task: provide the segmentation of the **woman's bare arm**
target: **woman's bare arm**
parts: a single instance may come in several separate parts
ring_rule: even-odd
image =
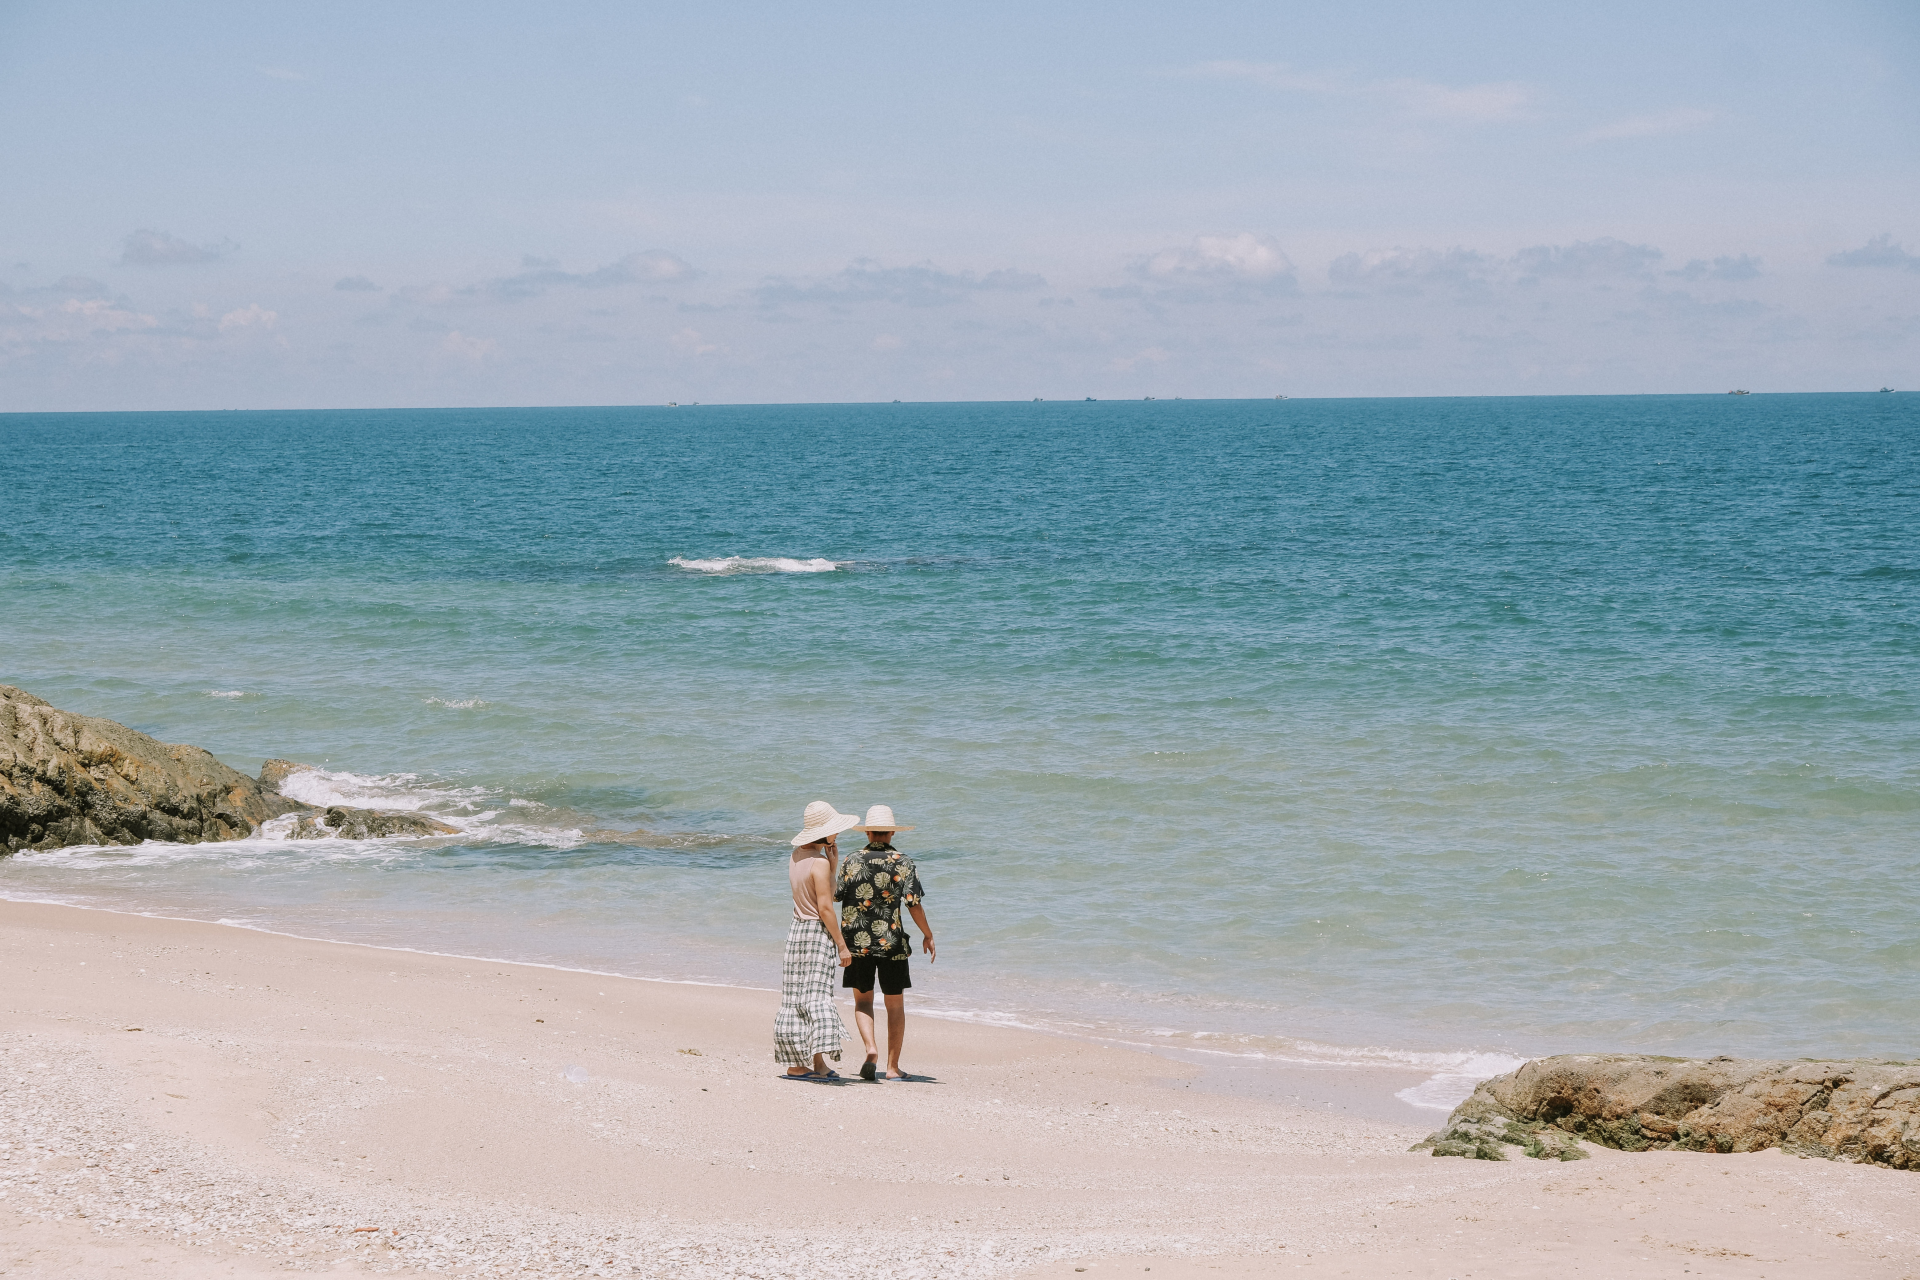
[[[818,915],[834,941],[838,951],[840,966],[844,968],[851,964],[852,956],[845,942],[838,920],[838,909],[834,901],[832,866],[823,860],[812,866],[810,870]]]

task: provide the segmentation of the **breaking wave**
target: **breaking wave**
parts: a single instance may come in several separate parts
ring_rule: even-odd
[[[831,572],[844,568],[848,562],[837,562],[823,558],[802,559],[783,557],[754,557],[732,556],[708,559],[692,559],[675,556],[666,563],[689,571],[713,575],[753,573],[818,573]]]

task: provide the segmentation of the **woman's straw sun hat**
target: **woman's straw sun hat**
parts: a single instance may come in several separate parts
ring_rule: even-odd
[[[805,807],[803,819],[803,828],[800,833],[792,838],[791,843],[795,848],[819,841],[856,827],[860,820],[857,816],[838,813],[827,801],[813,801]]]
[[[864,823],[852,829],[866,833],[878,831],[910,831],[915,829],[910,826],[901,826],[896,823],[893,812],[888,805],[874,805],[868,809]]]

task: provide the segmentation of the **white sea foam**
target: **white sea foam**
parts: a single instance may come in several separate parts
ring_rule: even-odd
[[[822,558],[802,559],[782,557],[753,557],[733,556],[709,559],[692,559],[675,556],[667,563],[686,570],[713,575],[752,573],[817,573],[830,572],[843,568],[848,562],[837,562]]]
[[[1378,1046],[1341,1046],[1306,1040],[1204,1031],[1184,1031],[1162,1027],[1141,1030],[1018,1015],[1008,1011],[927,1004],[922,1015],[950,1020],[1046,1031],[1107,1041],[1146,1050],[1266,1062],[1279,1066],[1377,1068],[1430,1073],[1426,1080],[1397,1092],[1395,1096],[1417,1108],[1448,1112],[1467,1098],[1481,1081],[1515,1070],[1529,1060],[1498,1052],[1402,1050]]]
[[[207,690],[205,696],[217,698],[236,699],[247,696],[246,691],[236,690]]]
[[[461,700],[450,700],[437,697],[427,697],[422,700],[427,704],[440,706],[452,709],[475,709],[489,705],[486,701],[477,698]]]
[[[1454,1070],[1438,1072],[1422,1083],[1397,1092],[1395,1096],[1415,1107],[1443,1112],[1449,1112],[1469,1097],[1480,1082],[1515,1070],[1529,1060],[1502,1054],[1475,1054]]]

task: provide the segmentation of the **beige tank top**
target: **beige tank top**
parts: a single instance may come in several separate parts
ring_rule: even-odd
[[[814,864],[826,862],[824,855],[816,852],[805,852],[796,850],[792,856],[789,869],[790,884],[794,906],[794,918],[804,920],[819,920],[815,894],[809,873]]]

